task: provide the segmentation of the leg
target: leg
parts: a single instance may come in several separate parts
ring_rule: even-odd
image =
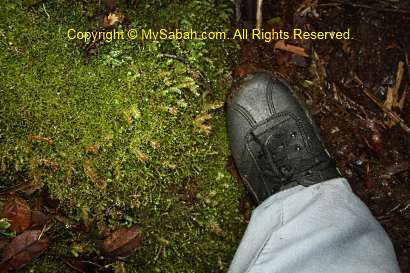
[[[228,104],[228,132],[232,153],[240,174],[250,192],[260,205],[254,212],[250,223],[230,268],[230,273],[364,273],[399,272],[398,266],[392,245],[385,232],[366,207],[352,192],[346,180],[342,178],[334,162],[325,148],[318,131],[312,120],[296,99],[290,87],[283,81],[269,74],[260,72],[250,76],[243,83],[239,91]]]
[[[392,244],[386,234],[367,208],[352,192],[346,180],[340,178],[308,187],[298,186],[271,196],[254,211],[249,225],[232,263],[228,273],[286,273],[290,272],[305,273],[361,273],[365,272],[380,273],[400,273]]]

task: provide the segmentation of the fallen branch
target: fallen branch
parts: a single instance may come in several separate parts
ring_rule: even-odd
[[[274,47],[276,49],[278,49],[293,53],[297,55],[305,57],[309,57],[309,56],[305,51],[305,49],[301,47],[288,44],[284,44],[286,43],[282,40],[281,40],[277,42],[276,43]]]

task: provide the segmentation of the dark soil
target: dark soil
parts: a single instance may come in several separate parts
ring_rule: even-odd
[[[409,71],[410,37],[409,31],[410,17],[410,9],[403,4],[394,7],[382,5],[380,1],[358,4],[346,4],[339,1],[321,1],[319,5],[309,4],[316,1],[264,1],[264,29],[268,31],[272,28],[290,31],[296,27],[312,31],[345,31],[350,27],[353,39],[346,41],[319,40],[315,41],[287,41],[292,44],[305,48],[311,58],[304,58],[284,51],[274,50],[275,41],[271,43],[250,40],[241,42],[241,62],[233,72],[239,79],[256,69],[265,69],[279,74],[290,82],[320,127],[322,135],[340,170],[349,181],[357,195],[364,201],[389,234],[395,247],[402,272],[409,272],[410,242],[409,228],[410,218],[410,134],[398,125],[392,126],[389,118],[383,110],[372,101],[364,91],[374,95],[381,103],[386,101],[388,87],[395,85],[399,61],[404,63],[403,79],[399,91],[400,96],[405,90],[410,88]],[[410,124],[410,95],[402,109],[392,109],[402,118],[404,123]],[[282,23],[275,25],[270,25],[266,22],[275,17],[281,17]],[[305,17],[300,13],[310,7]]]

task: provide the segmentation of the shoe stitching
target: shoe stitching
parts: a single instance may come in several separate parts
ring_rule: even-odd
[[[266,95],[269,109],[271,114],[277,113],[273,102],[273,95],[271,91],[270,93],[271,88],[273,88],[274,82],[273,80],[269,80],[268,84],[266,88]]]
[[[232,107],[232,110],[237,112],[245,118],[251,126],[253,126],[257,123],[256,122],[247,110],[242,106],[238,104],[234,104]]]
[[[297,102],[299,102],[298,98],[295,94],[293,90],[286,80],[280,77],[275,75],[273,80],[270,81],[268,85],[272,87],[274,83],[278,82],[284,85],[290,92]],[[296,122],[298,127],[304,134],[305,137],[307,134],[306,129],[305,131],[305,126],[301,120],[296,117],[296,116],[289,112],[281,112],[283,113],[287,113],[292,117],[294,118]],[[302,109],[306,116],[309,122],[314,126],[314,122],[310,115],[306,110],[300,102],[299,104],[301,109]],[[269,104],[272,104],[272,109],[275,111],[272,98],[271,100],[268,100],[268,104],[270,109],[271,105]],[[269,92],[269,98],[273,97],[272,96],[272,92]],[[322,140],[319,138],[321,144],[323,144]],[[316,135],[316,132],[313,133]],[[272,114],[277,113],[275,112]],[[310,146],[306,146],[309,147],[310,149]]]

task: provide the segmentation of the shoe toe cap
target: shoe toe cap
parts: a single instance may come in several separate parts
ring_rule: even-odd
[[[273,79],[271,75],[263,72],[258,72],[260,73],[253,74],[247,77],[243,82],[240,88],[234,96],[232,102],[229,106],[232,108],[241,108],[242,112],[246,111],[248,116],[251,117],[253,122],[257,123],[266,119],[271,113],[268,105],[266,99],[266,92]]]

